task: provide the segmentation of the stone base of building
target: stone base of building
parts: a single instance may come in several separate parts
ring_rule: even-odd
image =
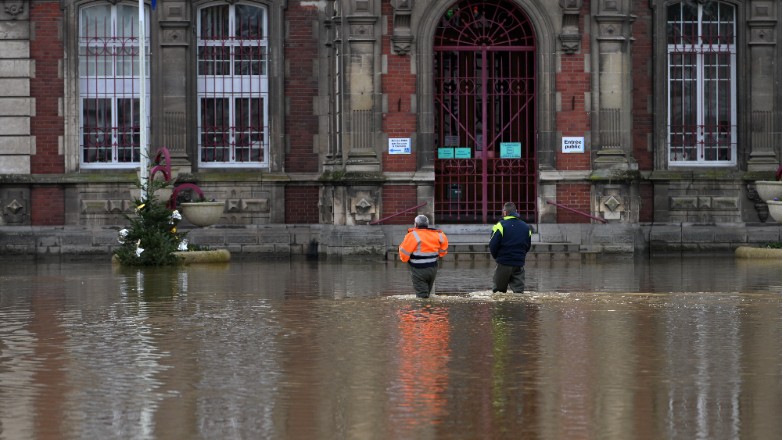
[[[706,254],[730,254],[740,247],[760,248],[766,244],[782,241],[782,224],[736,224],[732,225],[656,224],[533,224],[533,258],[557,258],[567,255],[577,256],[610,254],[649,255],[668,253]],[[295,225],[277,225],[215,226],[188,230],[188,238],[191,243],[215,249],[224,249],[235,257],[261,255],[275,257],[305,256],[310,258],[365,257],[382,259],[395,258],[398,246],[407,231],[408,226],[396,225],[371,226]],[[117,235],[119,227],[89,228],[74,226],[45,227],[41,226],[14,227],[2,226],[0,230],[0,254],[6,256],[13,255],[44,256],[70,256],[111,255],[118,246]],[[491,225],[440,225],[450,239],[449,257],[456,259],[475,258],[486,253]]]

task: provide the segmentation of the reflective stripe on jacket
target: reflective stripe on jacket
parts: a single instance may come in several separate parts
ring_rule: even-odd
[[[410,228],[399,248],[399,257],[402,262],[407,262],[414,267],[430,267],[437,264],[438,258],[442,258],[447,254],[448,242],[447,236],[440,229],[420,228]]]

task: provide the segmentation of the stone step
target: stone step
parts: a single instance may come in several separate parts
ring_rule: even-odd
[[[594,253],[582,250],[578,244],[570,243],[547,243],[533,242],[532,247],[526,258],[539,261],[554,259],[583,259],[583,257]],[[488,248],[488,242],[478,243],[456,242],[458,243],[449,243],[448,256],[457,261],[483,259],[490,259],[491,257]],[[394,260],[398,258],[398,244],[389,249],[386,258]]]

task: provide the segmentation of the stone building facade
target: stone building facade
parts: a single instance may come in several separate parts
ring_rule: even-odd
[[[780,160],[782,109],[779,32],[782,6],[775,0],[676,1],[654,0],[160,0],[144,5],[146,19],[140,20],[137,0],[2,0],[0,16],[0,225],[66,225],[99,226],[122,224],[135,205],[131,194],[140,163],[140,117],[148,116],[149,155],[164,146],[171,152],[174,177],[197,183],[210,198],[225,201],[224,225],[296,224],[356,225],[369,223],[408,224],[414,212],[429,214],[438,223],[492,223],[504,201],[515,201],[526,218],[537,223],[589,223],[598,218],[611,223],[681,223],[726,224],[766,221],[764,204],[753,196],[752,182],[772,179]],[[140,22],[145,23],[147,75],[140,75]],[[146,81],[147,97],[140,99],[140,81]]]

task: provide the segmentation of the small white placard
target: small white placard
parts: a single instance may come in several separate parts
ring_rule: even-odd
[[[388,150],[389,154],[411,154],[411,138],[388,138]]]
[[[562,137],[562,153],[584,153],[585,150],[584,145],[584,137]]]

